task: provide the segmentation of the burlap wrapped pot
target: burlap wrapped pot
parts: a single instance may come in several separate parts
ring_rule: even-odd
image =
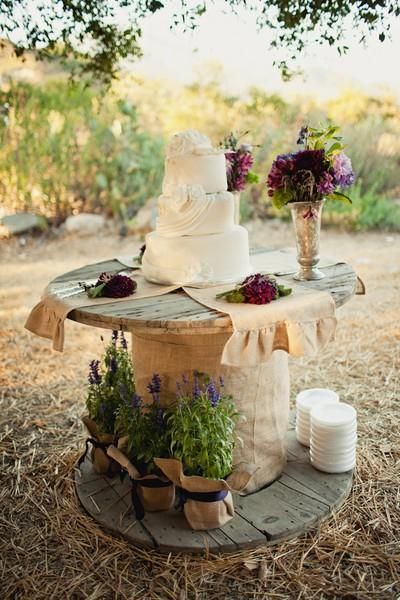
[[[114,446],[112,445],[107,448],[107,454],[121,466],[129,475],[131,482],[131,496],[137,520],[141,520],[144,516],[145,512],[150,512],[165,511],[171,508],[175,499],[175,487],[172,481],[165,476],[154,474],[150,474],[142,476],[126,455]]]
[[[121,471],[121,467],[117,462],[107,455],[107,449],[110,444],[116,444],[120,447],[123,447],[125,443],[125,439],[121,438],[117,439],[115,435],[111,434],[104,434],[99,431],[96,422],[88,416],[84,416],[82,420],[90,436],[86,441],[86,447],[85,451],[78,461],[78,466],[82,463],[85,458],[88,451],[89,443],[92,447],[91,452],[91,458],[94,470],[99,474],[103,474],[112,477]]]
[[[232,519],[234,514],[234,509],[230,485],[223,479],[214,480],[199,476],[188,476],[184,474],[181,461],[174,459],[163,459],[157,458],[154,462],[161,470],[176,486],[187,522],[193,530],[208,530],[221,527]],[[236,482],[241,481],[241,486],[245,486],[252,475],[241,472],[241,477],[236,478]]]

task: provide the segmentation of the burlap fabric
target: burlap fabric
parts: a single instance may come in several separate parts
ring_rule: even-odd
[[[196,476],[185,476],[183,472],[182,465],[180,461],[173,459],[155,459],[156,464],[171,481],[176,485],[180,495],[184,513],[190,527],[195,530],[207,530],[221,527],[233,518],[234,512],[232,496],[229,484],[224,480],[212,480],[204,477]]]
[[[85,416],[81,419],[90,436],[86,441],[86,450],[80,459],[79,464],[85,458],[89,442],[92,446],[91,453],[91,458],[94,470],[99,474],[104,474],[109,476],[113,476],[120,472],[120,466],[117,462],[107,455],[107,449],[109,445],[117,443],[115,435],[111,434],[106,434],[99,432],[97,425],[89,416]],[[120,439],[118,442],[121,447],[124,445],[124,440]]]
[[[151,512],[164,511],[170,509],[174,503],[175,495],[175,488],[173,482],[166,477],[152,474],[141,476],[139,472],[125,454],[118,449],[111,445],[107,450],[107,454],[123,468],[127,471],[131,481],[131,496],[137,519],[140,520],[144,517],[145,512]]]
[[[221,355],[230,333],[205,334],[200,336],[189,330],[185,333],[155,333],[148,334],[146,330],[132,333],[133,360],[137,392],[142,395],[146,395],[148,381],[155,372],[159,373],[163,381],[161,401],[164,406],[170,404],[176,396],[176,382],[185,374],[190,378],[194,370],[198,370],[218,379],[220,375],[224,378],[226,392],[232,394],[237,410],[245,417],[237,425],[236,431],[241,441],[237,443],[234,453],[234,461],[235,469],[243,469],[252,476],[242,490],[242,495],[255,491],[278,477],[286,462],[287,444],[286,440],[289,414],[289,374],[287,353],[280,351],[273,352],[269,360],[255,367],[246,367],[240,368],[221,365]]]

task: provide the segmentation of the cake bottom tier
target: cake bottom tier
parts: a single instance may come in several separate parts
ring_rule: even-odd
[[[165,237],[154,231],[146,236],[146,249],[142,261],[142,272],[149,281],[165,284],[175,284],[182,285],[197,284],[201,285],[230,282],[238,282],[250,273],[249,247],[247,230],[240,226],[234,226],[230,231],[217,234],[198,236],[184,236],[175,238]]]

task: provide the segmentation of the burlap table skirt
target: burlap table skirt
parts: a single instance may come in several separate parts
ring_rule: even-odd
[[[287,450],[287,434],[289,414],[289,381],[288,356],[285,351],[275,350],[268,361],[254,367],[233,367],[221,365],[221,357],[225,344],[231,335],[230,331],[218,332],[196,328],[191,330],[187,329],[180,332],[167,332],[163,329],[139,330],[132,331],[132,347],[137,393],[144,396],[148,393],[146,387],[153,374],[157,373],[162,377],[163,387],[161,401],[165,407],[176,397],[176,382],[182,379],[182,373],[190,377],[195,369],[216,378],[223,376],[227,393],[231,394],[238,411],[246,418],[237,424],[237,433],[242,442],[236,445],[234,457],[234,468],[247,471],[253,474],[247,485],[242,491],[244,495],[258,490],[278,477],[286,464]]]

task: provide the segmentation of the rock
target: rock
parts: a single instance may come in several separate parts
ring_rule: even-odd
[[[12,215],[8,215],[1,218],[0,222],[4,231],[8,235],[15,235],[27,232],[34,229],[40,229],[44,230],[47,229],[47,222],[44,217],[28,212],[22,212]]]
[[[65,230],[70,233],[77,233],[82,235],[93,234],[98,232],[104,228],[106,224],[105,218],[101,215],[86,213],[80,213],[80,214],[71,216],[67,218],[64,224]]]
[[[148,200],[144,206],[139,209],[139,210],[133,218],[129,220],[128,225],[130,230],[139,232],[143,233],[148,232],[155,229],[156,215],[156,199],[152,198],[153,199]]]

